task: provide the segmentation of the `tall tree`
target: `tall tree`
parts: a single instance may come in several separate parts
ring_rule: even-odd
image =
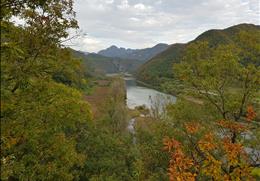
[[[77,28],[77,23],[75,19],[75,14],[73,10],[73,1],[69,0],[41,0],[37,1],[27,0],[5,0],[1,2],[1,180],[72,180],[77,178],[77,171],[73,169],[82,166],[86,156],[77,150],[78,132],[86,128],[91,117],[91,112],[89,106],[82,98],[81,91],[76,89],[84,83],[84,78],[82,74],[81,62],[71,56],[69,50],[62,47],[62,41],[68,37],[68,28]],[[23,26],[18,26],[11,22],[13,18],[20,18],[23,22]]]

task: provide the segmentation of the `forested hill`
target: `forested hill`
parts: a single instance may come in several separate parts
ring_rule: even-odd
[[[208,41],[212,44],[223,43],[236,43],[238,40],[238,33],[242,31],[244,31],[251,34],[259,33],[260,29],[260,25],[249,24],[243,23],[244,24],[240,24],[229,27],[225,29],[215,29],[209,30],[205,32],[200,35],[194,40],[191,42],[196,41],[203,40]]]
[[[154,47],[142,49],[131,49],[119,48],[115,46],[114,45],[108,48],[97,53],[88,53],[71,49],[70,49],[75,56],[80,58],[83,59],[84,64],[88,67],[87,71],[91,73],[113,73],[126,72],[133,73],[144,63],[153,57],[165,50],[169,47],[169,45],[160,43],[154,46]]]
[[[114,45],[106,49],[99,51],[98,54],[108,57],[114,57],[126,59],[130,59],[139,60],[143,62],[147,61],[156,55],[167,49],[169,46],[169,45],[161,43],[150,48],[138,49],[133,49],[119,48],[115,46]]]
[[[240,24],[225,29],[219,30],[210,30],[205,32],[200,35],[194,40],[186,44],[177,44],[171,45],[168,49],[161,53],[156,56],[141,66],[137,72],[137,78],[142,81],[150,84],[156,87],[160,87],[164,84],[166,84],[168,80],[174,78],[174,73],[172,69],[174,63],[180,62],[185,55],[185,50],[190,44],[205,41],[209,43],[209,46],[213,48],[221,44],[228,44],[233,45],[239,48],[244,50],[249,54],[253,54],[254,59],[248,59],[246,55],[240,56],[241,61],[245,63],[249,61],[259,65],[260,51],[251,51],[252,49],[251,45],[247,45],[240,41],[239,36],[244,33],[244,36],[253,35],[255,40],[253,41],[258,41],[259,45],[260,37],[260,26],[251,24]]]
[[[96,74],[96,73],[100,74],[113,73],[126,72],[130,72],[130,73],[135,71],[140,67],[143,62],[138,60],[123,58],[112,57],[108,57],[101,55],[93,53],[88,53],[88,54],[78,51],[71,49],[72,53],[77,57],[78,57],[82,59],[87,71],[92,74]]]

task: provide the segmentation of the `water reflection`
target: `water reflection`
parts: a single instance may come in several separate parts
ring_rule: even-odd
[[[168,103],[173,103],[176,101],[176,97],[175,97],[171,95],[160,92],[156,90],[141,86],[137,85],[136,81],[134,78],[130,77],[126,77],[125,79],[126,83],[127,99],[127,106],[132,109],[136,107],[137,106],[145,105],[148,108],[150,108],[156,104],[161,108],[164,105]]]

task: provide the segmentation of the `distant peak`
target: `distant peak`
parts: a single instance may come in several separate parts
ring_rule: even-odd
[[[164,46],[170,46],[168,44],[164,43],[159,43],[157,44],[153,47]]]
[[[111,57],[135,60],[147,61],[148,60],[157,54],[165,50],[170,45],[168,45],[164,43],[160,43],[152,47],[140,49],[135,49],[120,47],[113,45],[108,48],[99,51],[98,54],[100,54],[107,57]]]
[[[163,43],[159,43],[156,45],[167,45],[169,44]]]
[[[111,46],[107,49],[113,49],[111,48],[115,49],[116,48],[117,50],[118,47],[114,45]]]

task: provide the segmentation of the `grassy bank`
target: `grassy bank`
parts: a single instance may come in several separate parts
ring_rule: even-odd
[[[125,86],[125,82],[119,77],[103,77],[105,78],[95,79],[97,80],[92,80],[93,87],[91,89],[93,90],[88,94],[84,94],[84,98],[91,106],[93,112],[94,118],[100,118],[107,114],[107,108],[109,107],[109,103],[113,103],[120,106],[125,107],[125,99],[126,95]]]

